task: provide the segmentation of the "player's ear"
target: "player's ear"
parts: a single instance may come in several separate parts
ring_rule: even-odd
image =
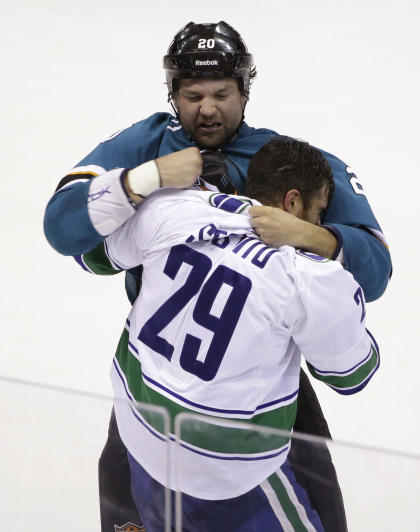
[[[303,205],[302,196],[299,190],[295,189],[290,189],[286,194],[284,198],[284,210],[300,218],[303,213]]]

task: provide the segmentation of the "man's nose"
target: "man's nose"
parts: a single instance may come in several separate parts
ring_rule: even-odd
[[[214,100],[210,98],[204,98],[201,102],[200,109],[200,113],[204,116],[208,118],[214,115],[216,108]]]

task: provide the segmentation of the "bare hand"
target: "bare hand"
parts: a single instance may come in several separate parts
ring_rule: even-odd
[[[274,247],[279,247],[283,245],[289,245],[297,247],[300,245],[300,239],[302,231],[302,223],[307,224],[293,215],[279,208],[262,206],[255,206],[250,208],[249,213],[251,216],[251,225],[262,240],[266,243]]]
[[[161,180],[161,186],[167,187],[188,188],[192,186],[202,171],[203,161],[198,148],[194,147],[190,147],[158,158],[155,161],[158,168]]]
[[[249,213],[251,217],[250,221],[252,226],[263,241],[268,244],[274,247],[279,247],[283,245],[288,245],[305,250],[310,251],[324,257],[329,258],[335,254],[337,246],[337,239],[331,232],[324,228],[301,219],[279,208],[260,206],[254,206],[249,209]]]

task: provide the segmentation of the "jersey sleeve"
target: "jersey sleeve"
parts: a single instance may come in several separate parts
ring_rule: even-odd
[[[113,269],[118,271],[130,269],[141,265],[144,259],[144,241],[139,241],[136,237],[138,232],[146,231],[150,231],[150,227],[145,227],[145,218],[141,215],[143,211],[139,211],[136,216],[127,221],[125,224],[105,239],[104,246],[107,257]]]
[[[125,170],[133,168],[157,157],[162,137],[171,118],[168,113],[156,113],[147,119],[137,123],[129,128],[115,134],[100,144],[71,170],[60,182],[55,193],[47,205],[44,220],[44,231],[47,239],[54,249],[63,254],[76,256],[84,254],[96,248],[104,238],[134,214],[135,208],[121,185],[121,179]]]
[[[335,192],[332,200],[326,212],[323,222],[328,227],[332,228],[333,232],[338,233],[342,244],[342,262],[345,268],[352,273],[358,283],[362,286],[367,301],[371,301],[380,297],[386,288],[392,269],[391,259],[386,240],[369,204],[362,185],[352,170],[338,158],[326,152],[320,150],[326,158],[334,174]]]
[[[365,329],[365,303],[362,289],[350,274],[334,261],[320,262],[303,254],[296,257],[297,271],[296,285],[302,312],[301,316],[292,324],[291,331],[293,339],[306,359],[309,371],[317,379],[324,382],[337,392],[343,394],[354,394],[365,387],[379,367],[379,350],[373,336]]]
[[[143,264],[147,254],[150,254],[162,248],[171,247],[171,232],[165,232],[166,223],[172,226],[170,222],[170,205],[165,199],[169,191],[162,189],[153,193],[142,202],[142,208],[137,211],[135,215],[129,219],[115,231],[104,240],[104,251],[112,267],[116,270],[129,270]],[[181,224],[181,220],[177,220],[177,228]],[[165,212],[165,217],[161,216],[161,212]],[[184,213],[184,208],[180,213]]]
[[[105,240],[103,241],[91,251],[74,256],[75,261],[82,267],[82,269],[90,273],[98,275],[113,275],[120,272],[121,268],[116,267],[108,255],[107,249]]]

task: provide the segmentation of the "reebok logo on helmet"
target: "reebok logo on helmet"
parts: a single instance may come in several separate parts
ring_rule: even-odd
[[[200,60],[196,59],[195,62],[195,66],[217,66],[219,65],[219,61],[217,60]]]

